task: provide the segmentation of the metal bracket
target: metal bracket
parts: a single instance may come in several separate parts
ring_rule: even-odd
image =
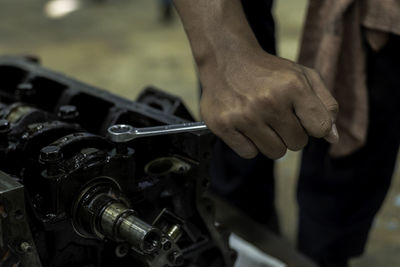
[[[27,220],[27,217],[25,209],[24,186],[8,175],[0,171],[0,249],[10,256],[5,260],[15,259],[16,263],[21,263],[22,266],[37,267],[42,267],[32,236]],[[1,259],[0,264],[5,259]]]

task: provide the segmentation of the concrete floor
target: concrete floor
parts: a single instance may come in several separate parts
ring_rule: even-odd
[[[46,1],[12,0],[1,0],[0,5],[0,54],[32,54],[41,57],[43,65],[88,83],[132,99],[147,85],[155,85],[165,90],[181,96],[198,118],[198,85],[190,50],[179,20],[175,20],[173,24],[165,25],[160,24],[156,0],[122,0],[106,1],[102,4],[95,4],[87,0],[81,9],[61,19],[53,20],[44,16],[43,6]],[[365,255],[351,263],[353,267],[366,267],[371,266],[391,267],[400,266],[400,170],[397,168],[392,187],[374,225]],[[295,188],[299,157],[299,153],[290,153],[278,162],[277,174],[278,178],[277,190],[278,205],[284,236],[293,245],[295,241],[296,225],[296,213]],[[279,50],[281,56],[294,59],[297,53],[301,26],[306,4],[306,0],[278,0],[275,10],[279,25]]]

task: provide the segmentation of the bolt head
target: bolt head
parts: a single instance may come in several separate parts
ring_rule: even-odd
[[[20,244],[20,248],[22,252],[27,253],[33,252],[32,251],[32,246],[27,242],[23,242]]]
[[[76,106],[70,105],[64,105],[60,107],[58,111],[58,117],[64,120],[71,120],[77,118],[79,115],[79,113]]]
[[[177,265],[178,265],[178,266],[183,264],[184,260],[182,253],[178,252],[179,251],[175,251],[169,254],[169,260],[172,264]]]
[[[163,244],[163,249],[166,251],[170,249],[171,249],[172,245],[172,243],[168,240],[166,240]]]
[[[62,154],[59,147],[57,146],[45,146],[47,147],[43,147],[40,152],[39,159],[41,162],[46,163],[55,162],[62,159]]]
[[[0,119],[0,133],[7,133],[10,129],[10,124],[8,120],[4,119]]]
[[[17,89],[17,93],[20,95],[26,96],[30,96],[36,93],[35,92],[35,91],[32,83],[22,83],[18,85]]]

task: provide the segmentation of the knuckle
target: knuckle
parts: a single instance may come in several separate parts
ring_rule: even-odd
[[[231,128],[230,120],[229,120],[228,116],[224,115],[220,115],[222,116],[217,116],[212,119],[213,120],[208,121],[208,125],[211,130],[216,133],[223,133],[227,131]]]
[[[257,108],[257,112],[267,111],[269,113],[273,114],[280,113],[280,111],[282,107],[282,105],[276,96],[272,96],[272,94],[268,94],[261,96],[255,101],[258,101],[254,104],[254,108]]]
[[[337,113],[338,115],[339,109],[339,105],[337,101],[335,100],[333,100],[331,104],[327,107],[328,110],[332,112],[332,113],[336,115]]]
[[[292,73],[291,78],[289,78],[288,83],[285,88],[283,92],[290,96],[297,96],[301,97],[306,95],[310,92],[308,90],[310,86],[307,82],[307,78],[305,76],[303,72],[302,72],[297,71]]]
[[[302,82],[304,79],[303,75],[304,76],[301,72],[295,71],[294,71],[290,73],[286,79],[286,88],[289,89],[294,90],[292,89],[297,89],[301,88]]]
[[[249,108],[244,110],[243,111],[241,115],[243,125],[244,124],[254,124],[256,120],[255,118],[257,115],[257,113],[255,111],[251,110]]]
[[[321,77],[320,73],[315,69],[306,67],[305,66],[305,70],[310,73],[310,74],[315,76],[316,77],[322,78]]]
[[[313,79],[318,79],[322,81],[323,79],[319,71],[315,69],[306,67],[303,67],[304,69],[305,74],[310,78]]]
[[[302,69],[298,69],[292,72],[292,80],[296,85],[301,84],[303,84],[306,78],[306,74],[305,73]]]

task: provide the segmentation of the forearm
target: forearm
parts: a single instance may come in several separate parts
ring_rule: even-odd
[[[336,115],[337,104],[328,91],[317,73],[293,62],[270,55],[261,48],[247,21],[240,0],[175,0],[175,5],[180,15],[191,44],[193,54],[198,66],[203,92],[200,105],[202,118],[210,129],[242,157],[249,158],[254,157],[258,151],[271,158],[278,158],[284,155],[286,149],[299,150],[307,144],[308,136],[323,137],[330,141],[337,141],[338,137],[337,133],[332,125]]]
[[[183,23],[186,32],[190,41],[194,57],[199,67],[209,64],[221,65],[224,60],[240,53],[241,55],[252,54],[262,51],[248,23],[239,0],[175,0],[174,2]]]

